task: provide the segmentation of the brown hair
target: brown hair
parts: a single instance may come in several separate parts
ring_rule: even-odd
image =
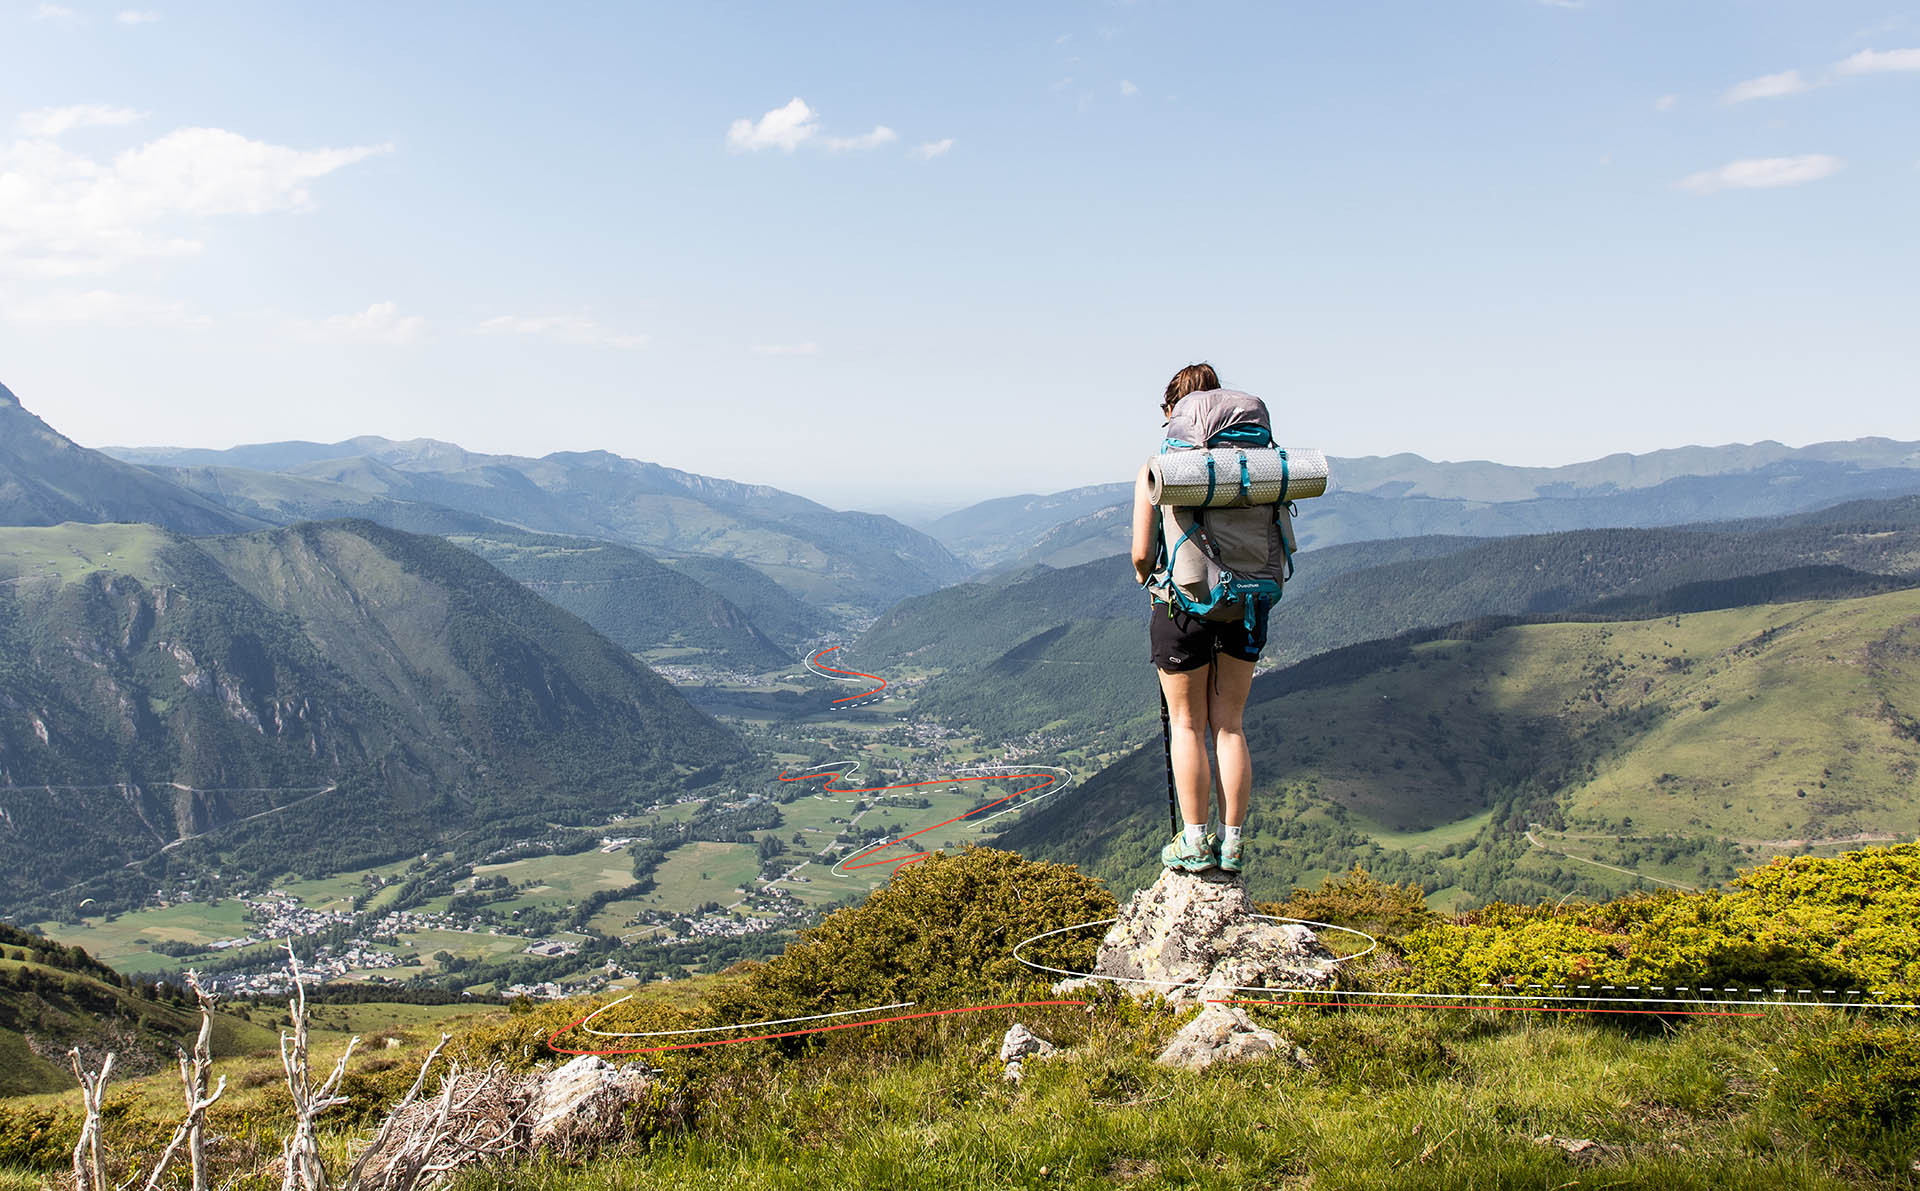
[[[1209,363],[1203,362],[1184,367],[1173,376],[1166,388],[1163,410],[1170,412],[1173,406],[1182,398],[1190,393],[1220,389],[1222,385],[1215,370]]]

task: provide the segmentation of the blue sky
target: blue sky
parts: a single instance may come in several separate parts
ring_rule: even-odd
[[[1201,357],[1273,406],[1285,440],[1345,455],[1402,452],[1540,465],[1694,443],[1920,434],[1920,5],[1868,3],[1487,0],[1475,3],[567,4],[0,3],[0,379],[56,426],[91,445],[432,436],[499,453],[600,448],[862,507],[968,499],[1123,479],[1157,441],[1157,394],[1174,368]]]

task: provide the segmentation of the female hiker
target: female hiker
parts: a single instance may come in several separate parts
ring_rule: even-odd
[[[1161,536],[1160,512],[1149,498],[1148,468],[1143,466],[1136,482],[1133,506],[1131,556],[1137,580],[1154,594],[1149,644],[1170,719],[1170,765],[1185,830],[1161,850],[1162,865],[1194,872],[1213,867],[1236,874],[1243,870],[1243,827],[1248,814],[1251,785],[1251,756],[1241,723],[1256,664],[1267,637],[1268,605],[1260,600],[1251,618],[1205,619],[1172,604]],[[1183,397],[1222,389],[1212,366],[1201,362],[1179,370],[1167,386],[1161,412],[1170,420]],[[1207,832],[1212,775],[1207,746],[1210,735],[1218,761],[1222,836],[1217,839]]]

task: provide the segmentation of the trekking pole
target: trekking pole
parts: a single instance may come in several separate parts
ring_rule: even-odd
[[[1160,696],[1160,706],[1163,741],[1166,765],[1166,782],[1169,805],[1170,835],[1178,835],[1180,831],[1178,822],[1174,775],[1171,753],[1171,736],[1169,707],[1163,690]]]

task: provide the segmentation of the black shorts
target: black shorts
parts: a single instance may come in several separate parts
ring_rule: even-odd
[[[1158,669],[1168,672],[1186,672],[1210,665],[1216,652],[1256,663],[1266,643],[1270,608],[1266,603],[1259,604],[1251,632],[1242,619],[1208,620],[1155,601],[1153,605],[1150,626],[1151,660]]]

